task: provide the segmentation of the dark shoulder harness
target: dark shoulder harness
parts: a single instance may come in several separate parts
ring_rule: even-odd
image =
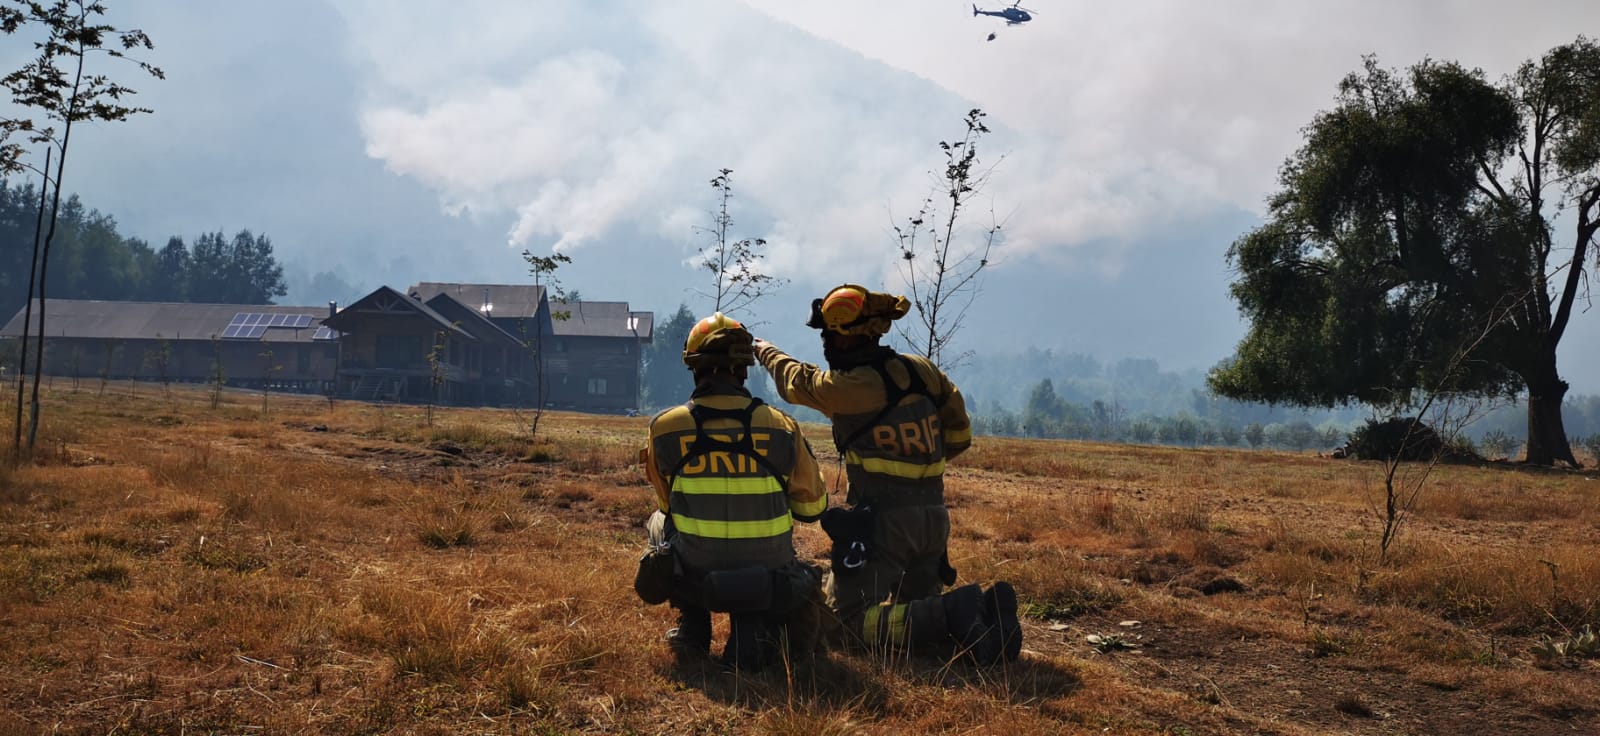
[[[749,457],[766,472],[777,480],[784,493],[788,493],[788,479],[775,468],[767,458],[755,449],[752,435],[753,415],[765,403],[758,397],[751,397],[750,403],[743,409],[718,409],[690,402],[686,405],[695,423],[696,436],[683,455],[666,476],[669,489],[689,461],[697,457],[718,451],[733,453]],[[732,442],[713,437],[705,429],[706,422],[713,419],[734,419],[742,423],[742,432],[737,441]]]
[[[948,397],[947,395],[935,396],[930,390],[914,362],[903,355],[897,353],[869,364],[880,376],[885,392],[885,406],[842,441],[836,442],[836,448],[842,456],[848,447],[878,423],[903,400],[909,396],[918,395],[926,397],[935,405],[936,409],[942,409]],[[898,361],[908,374],[908,386],[902,389],[888,372],[887,366],[890,361]]]

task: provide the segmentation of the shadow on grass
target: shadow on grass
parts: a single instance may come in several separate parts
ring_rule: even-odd
[[[931,656],[898,656],[888,660],[863,653],[826,651],[806,661],[780,662],[757,673],[729,670],[713,658],[698,657],[673,661],[657,670],[663,677],[698,691],[714,701],[750,710],[778,710],[768,716],[786,722],[765,724],[772,730],[816,734],[834,732],[829,722],[888,719],[899,716],[910,689],[946,692],[965,690],[970,696],[1004,705],[1030,705],[1072,694],[1082,685],[1077,675],[1043,659],[1028,658],[994,667],[981,667]]]

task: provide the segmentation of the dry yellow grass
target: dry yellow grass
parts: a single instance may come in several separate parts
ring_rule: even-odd
[[[1600,622],[1600,484],[1589,475],[1492,466],[1436,468],[1386,565],[1377,565],[1379,467],[1300,454],[983,439],[951,469],[952,558],[964,581],[1013,580],[1021,592],[1028,643],[1021,663],[989,671],[927,658],[877,660],[838,652],[751,678],[672,661],[660,639],[671,612],[639,604],[629,586],[652,496],[634,462],[647,419],[550,413],[533,443],[513,411],[440,409],[429,427],[423,409],[286,397],[232,392],[213,410],[204,390],[111,387],[106,394],[52,392],[35,462],[0,475],[0,733],[734,733],[831,734],[934,732],[1041,734],[1583,733],[1600,731],[1600,669],[1594,660],[1543,661],[1530,647]],[[808,526],[797,536],[802,555],[825,558],[825,538]],[[831,480],[838,470],[822,427],[809,428]]]

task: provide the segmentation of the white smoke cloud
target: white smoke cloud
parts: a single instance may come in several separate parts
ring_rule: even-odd
[[[569,250],[629,231],[660,233],[693,252],[694,228],[713,198],[706,181],[722,166],[734,169],[736,218],[771,243],[771,263],[787,272],[823,282],[861,270],[863,252],[887,254],[891,224],[910,215],[929,188],[928,172],[942,165],[935,142],[958,137],[966,108],[982,106],[995,130],[982,149],[991,161],[1006,153],[987,192],[1006,227],[1008,259],[1032,256],[1115,271],[1126,247],[1144,233],[1223,208],[1257,209],[1311,114],[1331,102],[1335,83],[1370,51],[1397,67],[1433,54],[1502,73],[1527,56],[1570,38],[1579,18],[1600,21],[1600,6],[1575,0],[1534,8],[1483,1],[1396,5],[1375,0],[1315,4],[1268,2],[1035,3],[1043,13],[1023,28],[971,16],[968,3],[883,0],[874,3],[711,0],[523,3],[482,0],[464,4],[449,19],[397,13],[386,3],[348,9],[354,53],[370,74],[361,117],[369,155],[436,190],[447,208],[505,215],[512,246]],[[892,257],[868,258],[885,274]]]

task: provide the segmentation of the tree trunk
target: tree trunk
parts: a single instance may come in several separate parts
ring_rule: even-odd
[[[1553,354],[1546,362],[1549,370],[1542,370],[1537,378],[1529,381],[1527,447],[1525,463],[1549,466],[1563,461],[1573,467],[1578,467],[1565,431],[1561,409],[1569,385],[1556,374]]]
[[[50,189],[49,169],[54,148],[47,147],[45,164],[40,193],[40,199],[34,234],[27,295],[24,311],[23,329],[17,371],[17,397],[15,411],[15,431],[13,441],[13,461],[20,463],[23,431],[23,414],[27,369],[28,348],[33,321],[32,310],[37,287],[36,281],[41,245],[40,236],[43,230],[43,218]]]

